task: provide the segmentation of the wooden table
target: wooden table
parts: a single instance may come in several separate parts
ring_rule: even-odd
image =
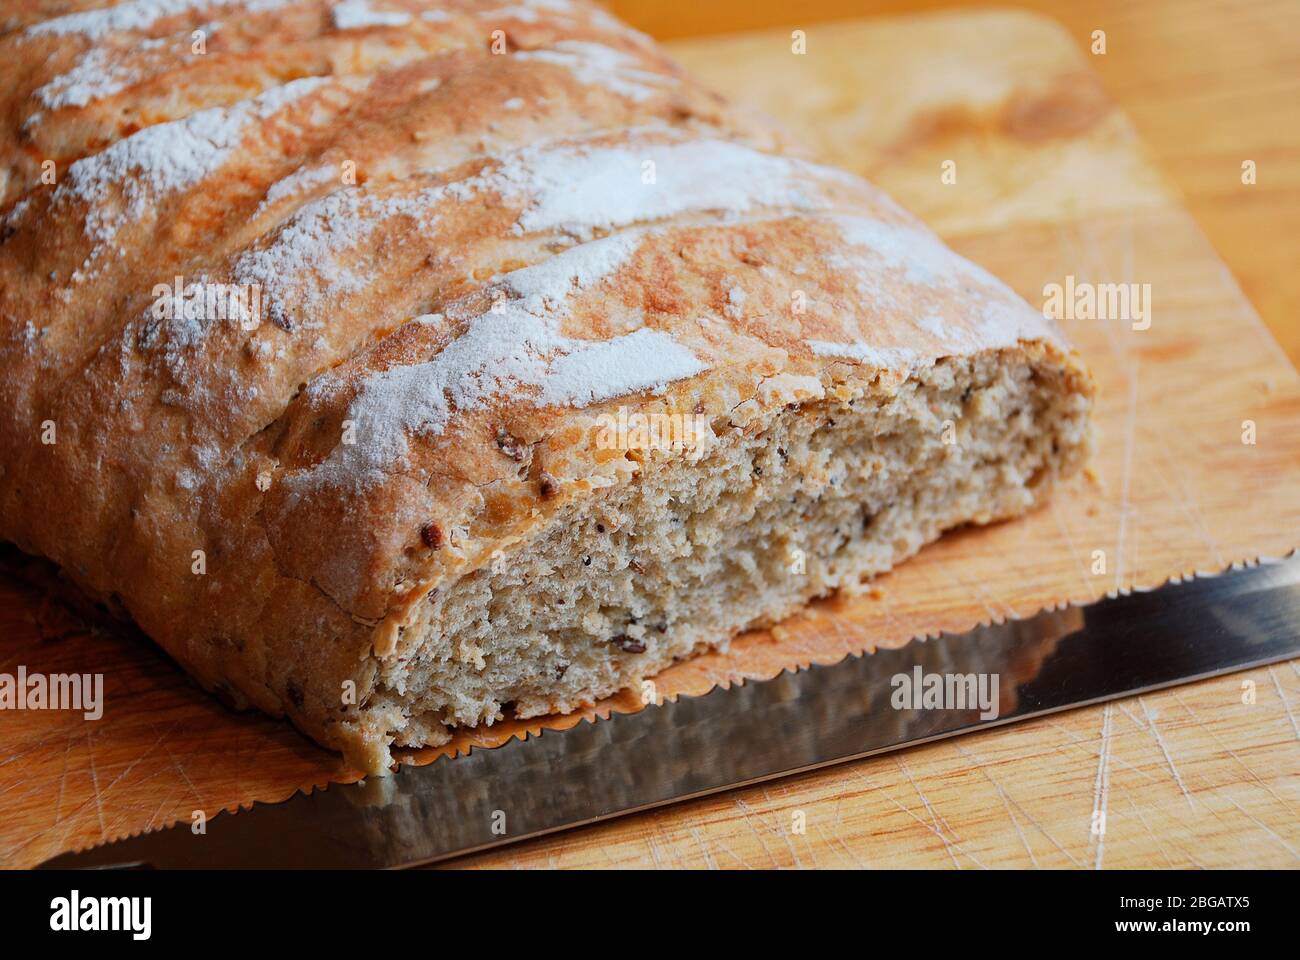
[[[1012,0],[991,6],[1032,11],[1054,19],[1085,49],[1095,29],[1107,31],[1107,53],[1090,60],[1109,94],[1133,122],[1157,169],[1182,192],[1186,205],[1243,288],[1244,292],[1296,365],[1300,366],[1300,248],[1295,235],[1300,219],[1300,5],[1288,0],[1087,0]],[[990,8],[979,0],[727,0],[693,3],[652,0],[608,0],[609,7],[634,25],[659,39],[670,40],[783,26],[796,27],[845,18],[926,11]],[[1250,191],[1241,190],[1240,165],[1246,159],[1256,160],[1259,181]]]
[[[1296,866],[1300,861],[1300,668],[1293,662],[867,760],[524,844],[462,861],[466,866],[707,867],[1121,867]],[[1090,63],[1137,127],[1161,172],[1173,182],[1292,358],[1300,359],[1300,273],[1288,227],[1300,221],[1300,6],[1268,3],[1245,5],[1160,3],[1029,4],[1057,17],[1083,49],[1094,27],[1107,30],[1108,52]],[[690,69],[731,95],[756,101],[814,141],[824,134],[798,115],[801,93],[781,91],[784,76],[764,82],[752,65],[767,43],[740,39],[676,44],[676,52]],[[640,27],[664,38],[791,22],[788,4],[763,2],[680,5],[624,0],[612,6]],[[935,202],[905,174],[865,158],[861,164],[947,236],[959,238],[971,228],[958,212]],[[845,165],[876,154],[832,131],[811,150]],[[851,24],[810,34],[839,56],[852,57]],[[802,4],[809,25],[819,16],[844,16],[862,7],[834,0]],[[1239,179],[1242,159],[1256,160],[1260,182],[1249,188]],[[812,112],[849,114],[852,104],[827,105],[823,89]],[[941,140],[946,122],[940,119],[929,132]],[[978,241],[958,247],[977,256]],[[801,813],[807,830],[793,829]]]

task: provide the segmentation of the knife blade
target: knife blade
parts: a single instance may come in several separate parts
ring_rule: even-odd
[[[1112,595],[1087,606],[1071,606],[905,645],[657,706],[428,764],[402,767],[394,776],[326,788],[212,818],[198,835],[185,823],[52,858],[41,867],[388,867],[417,865],[911,745],[1300,656],[1300,553],[1290,558],[1169,583],[1152,591]],[[918,688],[935,690],[934,676],[951,698],[918,696]],[[997,702],[974,703],[978,689],[997,692]]]

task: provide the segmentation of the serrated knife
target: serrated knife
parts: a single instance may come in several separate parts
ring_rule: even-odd
[[[43,867],[282,867],[341,868],[413,866],[885,751],[1300,656],[1300,553],[1286,559],[1167,584],[1157,590],[1110,596],[1088,606],[1066,608],[873,653],[646,709],[421,766],[404,766],[395,776],[327,788],[212,818],[199,835],[187,823],[53,858]],[[997,710],[976,703],[981,676],[990,695],[997,676]]]

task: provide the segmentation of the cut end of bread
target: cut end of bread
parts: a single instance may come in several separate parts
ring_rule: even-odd
[[[528,540],[479,569],[433,590],[410,609],[391,655],[379,659],[375,688],[344,743],[353,761],[373,770],[391,764],[390,746],[413,747],[445,743],[454,727],[571,711],[637,683],[683,657],[726,645],[738,631],[778,622],[810,600],[837,591],[855,592],[953,527],[988,523],[1022,514],[1040,501],[1060,477],[1078,471],[1086,457],[1091,389],[1086,373],[1053,348],[1030,346],[944,359],[887,385],[880,380],[818,399],[779,405],[740,427],[726,417],[714,418],[708,450],[689,460],[668,454],[643,458],[634,477],[569,504]]]

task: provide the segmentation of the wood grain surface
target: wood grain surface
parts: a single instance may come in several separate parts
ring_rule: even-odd
[[[1099,380],[1098,448],[1093,471],[1025,521],[955,534],[879,582],[877,591],[856,601],[823,603],[777,630],[746,635],[728,653],[677,666],[657,681],[663,695],[699,692],[720,681],[767,676],[796,663],[833,662],[848,652],[1006,616],[1263,555],[1280,557],[1300,543],[1300,379],[1177,198],[1142,156],[1134,134],[1067,33],[1045,19],[1010,13],[962,14],[809,27],[807,56],[792,55],[788,31],[678,45],[679,58],[707,81],[780,117],[813,155],[868,173],[965,253],[999,274],[1036,305],[1046,284],[1066,280],[1151,284],[1150,329],[1122,320],[1065,321]],[[1294,662],[945,742],[534,841],[461,861],[466,866],[1150,866],[1295,865],[1300,859],[1300,670]],[[103,671],[108,689],[103,720],[47,711],[0,716],[7,737],[0,772],[0,863],[29,865],[59,850],[248,802],[279,799],[303,784],[348,776],[335,761],[284,726],[258,716],[232,714],[202,694],[140,637],[85,633],[44,590],[0,580],[0,669]],[[462,739],[459,748],[518,732],[507,726]],[[939,178],[944,160],[956,163],[955,185]],[[625,699],[600,706],[602,712],[636,708]],[[1254,424],[1255,443],[1243,443],[1243,422]]]
[[[1108,93],[1130,118],[1156,166],[1176,190],[1295,365],[1300,365],[1300,284],[1294,228],[1300,221],[1300,5],[1290,0],[1016,0],[995,4],[980,0],[717,0],[703,4],[660,0],[609,0],[609,7],[658,39],[676,39],[784,26],[808,29],[829,20],[908,13],[1012,7],[1052,18],[1085,50],[1095,29],[1107,32],[1107,53],[1086,58]],[[1258,183],[1243,191],[1239,165],[1248,158],[1257,162]]]

